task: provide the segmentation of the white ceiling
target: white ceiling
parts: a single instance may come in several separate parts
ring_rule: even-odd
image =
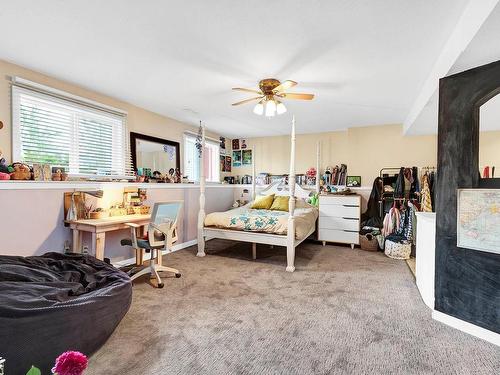
[[[447,75],[453,74],[496,61],[500,59],[500,3],[494,9],[470,43],[449,71]],[[407,135],[437,134],[438,126],[438,91],[436,90],[425,107],[412,125],[408,130]],[[500,130],[500,97],[498,95],[480,107],[480,131],[496,131]]]
[[[412,0],[332,0],[300,1],[255,0],[251,1],[217,0],[166,1],[98,0],[63,1],[3,0],[0,9],[0,58],[120,99],[193,125],[201,118],[210,129],[230,137],[251,137],[289,133],[290,113],[296,114],[298,133],[330,131],[356,126],[402,123],[443,46],[467,3],[467,0],[416,1]],[[298,81],[297,92],[311,92],[317,95],[313,102],[287,102],[288,113],[270,120],[252,114],[252,105],[230,107],[231,103],[250,96],[231,91],[231,87],[255,87],[260,79],[268,77]]]

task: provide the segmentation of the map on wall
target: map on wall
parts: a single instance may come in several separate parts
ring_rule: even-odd
[[[459,189],[457,197],[458,199],[457,224],[457,247],[466,248],[495,253],[500,254],[500,189]]]

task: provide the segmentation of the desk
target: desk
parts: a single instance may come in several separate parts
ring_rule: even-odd
[[[84,219],[72,221],[67,221],[73,232],[73,252],[80,253],[81,251],[81,244],[82,232],[90,232],[92,237],[92,250],[94,253],[96,258],[102,260],[104,259],[105,240],[105,232],[126,229],[131,229],[125,223],[133,223],[143,226],[149,224],[150,220],[150,215],[140,215],[136,214],[132,215],[116,216],[99,219]]]

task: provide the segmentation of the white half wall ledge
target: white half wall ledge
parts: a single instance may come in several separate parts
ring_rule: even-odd
[[[500,0],[470,0],[433,66],[432,70],[424,83],[420,92],[412,106],[404,122],[403,133],[406,135],[415,122],[421,112],[429,102],[439,85],[439,79],[446,76],[461,54],[467,47],[479,30]]]
[[[435,310],[433,310],[432,315],[433,319],[454,328],[489,342],[499,347],[500,347],[500,335],[494,332],[462,320],[454,317]]]

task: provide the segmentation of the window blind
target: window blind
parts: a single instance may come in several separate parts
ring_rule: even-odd
[[[41,163],[63,168],[71,176],[89,177],[102,176],[107,176],[115,178],[125,178],[133,176],[126,123],[126,116],[78,103],[73,98],[66,100],[60,97],[28,88],[12,85],[13,138],[13,154],[15,161],[21,161],[27,164]]]

